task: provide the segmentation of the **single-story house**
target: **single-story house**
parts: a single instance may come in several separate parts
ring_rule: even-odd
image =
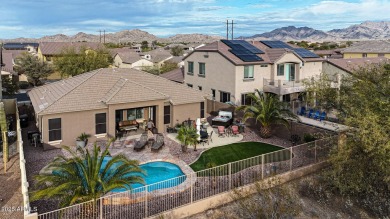
[[[116,136],[120,121],[128,121],[139,124],[140,129],[146,120],[152,119],[159,132],[164,132],[168,126],[172,126],[189,118],[193,119],[205,116],[206,102],[206,94],[183,85],[158,76],[134,69],[114,68],[105,68],[89,72],[70,78],[35,88],[28,92],[35,112],[36,123],[41,133],[42,142],[51,146],[74,145],[77,137],[84,132],[92,136],[89,140],[93,141],[110,137]]]

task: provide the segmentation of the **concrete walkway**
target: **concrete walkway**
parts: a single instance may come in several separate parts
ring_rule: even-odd
[[[341,132],[349,129],[349,127],[344,125],[327,121],[323,120],[323,121],[316,120],[312,118],[302,117],[304,116],[297,116],[300,118],[301,122],[302,123],[313,126],[336,132]]]

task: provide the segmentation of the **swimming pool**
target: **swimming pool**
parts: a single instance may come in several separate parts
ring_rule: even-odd
[[[142,175],[145,181],[148,186],[148,192],[160,189],[168,188],[176,186],[180,184],[185,181],[186,177],[180,167],[172,163],[168,162],[157,161],[155,162],[151,162],[140,165],[140,168],[146,172],[146,177],[141,174],[133,173],[133,175]],[[102,164],[102,168],[104,168],[106,164],[112,157],[105,157]],[[143,187],[143,184],[136,183],[131,185],[133,189]],[[115,189],[110,192],[122,192],[127,190],[121,188],[119,189]],[[165,183],[160,183],[156,185],[156,183],[164,181],[172,178],[176,178]],[[136,192],[144,191],[144,189],[137,189]]]

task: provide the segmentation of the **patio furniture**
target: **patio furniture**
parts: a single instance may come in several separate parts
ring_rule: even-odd
[[[219,111],[218,116],[214,117],[212,120],[212,126],[222,126],[227,127],[231,125],[233,121],[233,113],[228,111]]]
[[[129,130],[131,128],[135,128],[137,130],[139,127],[139,123],[135,120],[123,120],[125,121],[120,121],[118,125],[120,130]]]
[[[206,141],[208,144],[208,133],[205,131],[201,130],[200,133],[200,141],[199,142],[204,144]]]
[[[239,127],[237,125],[233,125],[231,128],[232,134],[234,136],[238,136],[239,132]]]
[[[321,114],[319,119],[321,120],[319,121],[325,120],[326,116],[326,112],[324,110]]]
[[[311,118],[313,116],[314,110],[312,109],[310,109],[307,115],[308,118]]]
[[[314,115],[313,118],[314,119],[316,120],[320,118],[320,112],[321,111],[317,110]]]
[[[164,135],[160,133],[158,135],[157,133],[156,139],[153,143],[151,147],[151,151],[157,151],[162,148],[162,147],[164,144]]]
[[[139,151],[143,149],[144,149],[144,148],[148,142],[148,135],[147,133],[143,133],[140,138],[140,140],[135,143],[134,148],[135,151]]]
[[[226,135],[225,131],[225,127],[223,126],[218,126],[218,137],[225,137],[225,133]]]
[[[297,111],[297,114],[301,116],[306,115],[306,107],[302,106],[300,110]]]

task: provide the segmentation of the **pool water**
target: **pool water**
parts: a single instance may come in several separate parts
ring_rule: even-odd
[[[145,176],[141,174],[133,173],[131,175],[138,175],[143,176],[145,181],[146,185],[151,185],[147,187],[149,192],[155,190],[173,187],[178,185],[185,181],[186,177],[182,171],[180,167],[172,163],[166,162],[159,161],[155,162],[151,162],[143,164],[138,167],[145,171]],[[106,164],[111,158],[109,157],[105,157],[102,164],[102,168],[104,168]],[[133,189],[143,187],[144,185],[137,183],[131,185]],[[122,192],[127,190],[121,188],[112,190],[112,192]],[[163,183],[159,183],[158,185],[154,184],[160,182],[174,178],[176,178]],[[144,191],[144,189],[136,189],[136,192]]]

